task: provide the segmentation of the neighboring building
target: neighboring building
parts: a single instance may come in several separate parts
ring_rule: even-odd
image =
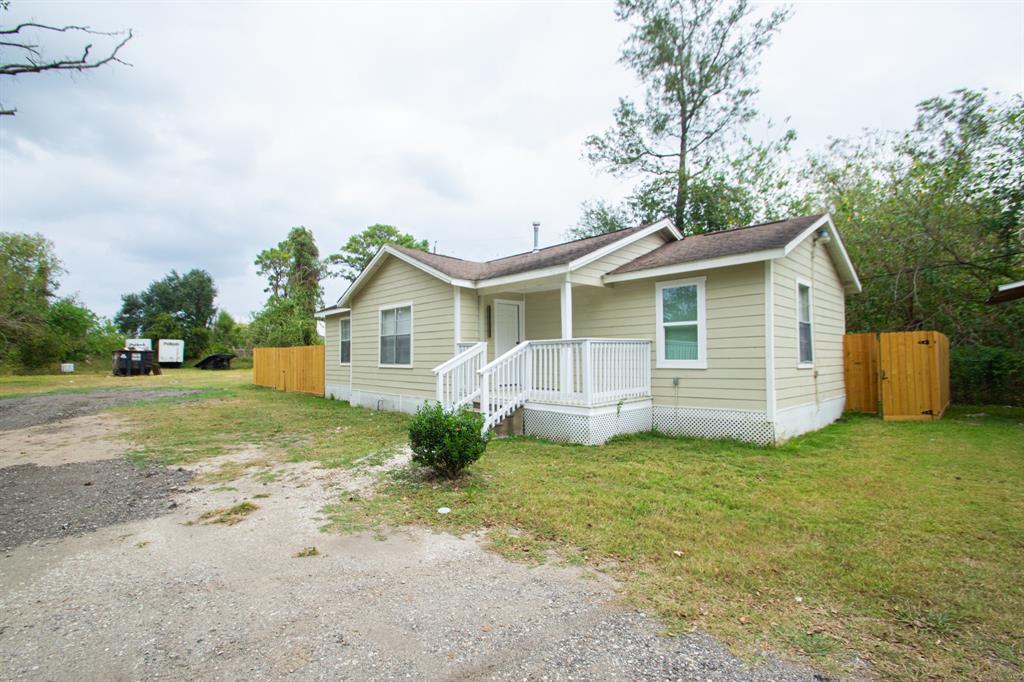
[[[383,248],[334,306],[319,312],[326,322],[326,394],[368,407],[412,412],[425,401],[439,399],[449,407],[477,405],[492,427],[521,409],[525,434],[589,444],[602,443],[614,434],[656,429],[667,433],[771,443],[822,427],[839,417],[844,409],[843,345],[846,294],[860,292],[861,284],[828,213],[684,238],[668,220],[485,262],[475,262],[393,246]]]
[[[996,291],[991,294],[985,303],[989,304],[994,304],[1003,303],[1024,298],[1024,281],[1020,281],[1003,284],[998,286]]]

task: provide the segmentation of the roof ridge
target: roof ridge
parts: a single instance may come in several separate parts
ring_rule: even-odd
[[[756,224],[737,227],[732,227],[724,229],[692,235],[690,237],[710,236],[720,234],[736,232],[750,229],[763,227],[808,218],[812,218],[817,219],[825,215],[828,212],[822,212],[818,213],[814,213],[788,218],[779,219]]]
[[[483,262],[488,263],[538,252],[558,247],[616,234],[622,233],[632,230],[637,230],[645,228],[655,224],[663,219],[658,220],[650,223],[632,226],[610,231],[557,243],[544,247],[535,250],[525,251],[489,260]]]

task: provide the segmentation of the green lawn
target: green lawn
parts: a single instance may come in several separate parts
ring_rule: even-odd
[[[622,581],[625,598],[662,616],[669,632],[706,629],[744,653],[766,648],[808,658],[816,666],[839,672],[858,670],[857,658],[867,662],[874,674],[887,678],[1022,679],[1024,668],[1024,409],[974,407],[953,409],[939,422],[895,423],[858,415],[775,449],[646,435],[623,438],[602,447],[566,446],[523,438],[495,440],[466,477],[454,483],[425,476],[412,467],[395,473],[372,499],[344,497],[326,511],[335,530],[414,523],[460,532],[487,528],[496,550],[525,562],[543,561],[553,550],[561,559],[612,573]],[[124,379],[93,377],[0,377],[0,396],[91,387],[179,387],[200,389],[202,400],[163,401],[119,409],[132,421],[133,458],[171,464],[198,460],[255,444],[268,453],[270,466],[283,460],[316,460],[327,466],[348,466],[361,457],[405,443],[406,417],[350,407],[345,403],[251,387],[249,371],[213,372],[178,370],[159,377]],[[222,481],[247,473],[242,469],[223,471]],[[446,517],[435,513],[441,505],[453,509]]]
[[[623,580],[626,598],[663,616],[671,633],[701,627],[746,652],[766,647],[811,657],[815,665],[847,672],[858,656],[884,677],[915,679],[920,677],[1019,678],[1024,672],[1021,632],[1024,616],[1024,410],[1000,408],[953,409],[942,422],[894,423],[859,415],[775,449],[645,435],[620,439],[602,447],[565,446],[521,438],[494,442],[469,476],[453,484],[409,471],[397,475],[381,498],[347,503],[397,523],[421,523],[456,531],[489,528],[497,550],[532,562],[553,549],[569,560],[607,569]],[[452,509],[446,517],[435,512],[442,505]]]

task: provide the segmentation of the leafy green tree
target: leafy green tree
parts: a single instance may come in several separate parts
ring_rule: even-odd
[[[211,329],[211,340],[210,351],[215,352],[230,352],[244,345],[243,329],[227,311],[221,310],[215,320]]]
[[[212,322],[215,311],[216,288],[210,274],[204,270],[194,269],[182,275],[173,271],[163,279],[153,282],[144,292],[127,294],[122,297],[122,306],[115,318],[115,322],[121,331],[128,336],[151,334],[153,338],[182,338],[186,345],[186,354],[190,357],[197,357],[206,350],[209,340],[208,328]],[[175,332],[180,336],[168,336]]]
[[[55,294],[59,277],[63,272],[60,261],[55,255],[52,242],[42,236],[19,233],[0,233],[0,362],[6,362],[10,355],[25,343],[38,343],[45,334],[45,327],[50,300]]]
[[[287,275],[287,296],[297,303],[303,315],[312,318],[322,303],[322,289],[320,282],[325,270],[325,265],[320,261],[319,252],[312,232],[304,227],[296,227],[290,230],[287,240],[289,257]]]
[[[267,278],[267,286],[264,290],[273,298],[285,297],[286,293],[290,255],[284,242],[276,246],[258,253],[255,262],[258,274],[263,277]]]
[[[385,224],[375,224],[368,227],[360,233],[351,236],[339,252],[328,257],[327,264],[338,268],[334,274],[353,282],[377,253],[386,244],[394,244],[408,248],[429,251],[428,240],[418,240],[413,235],[401,232],[397,227]]]
[[[306,316],[303,311],[299,302],[288,298],[270,298],[262,310],[254,315],[246,330],[251,344],[255,347],[276,347],[314,345],[322,344],[322,340],[318,333],[315,318]]]
[[[711,231],[747,222],[757,209],[742,182],[765,181],[779,172],[764,165],[788,149],[795,133],[788,131],[778,140],[759,145],[741,132],[756,116],[754,79],[761,55],[790,14],[789,8],[775,9],[763,18],[752,20],[749,0],[618,0],[616,18],[632,25],[620,61],[633,70],[647,89],[642,106],[626,98],[620,98],[612,127],[602,134],[588,137],[585,144],[586,156],[594,164],[619,177],[639,177],[640,183],[621,209],[601,212],[587,206],[573,236],[585,236],[621,226],[623,219],[640,224],[670,215],[684,232]]]
[[[918,118],[911,130],[893,134],[872,133],[861,139],[836,141],[826,151],[813,156],[807,174],[821,200],[835,205],[835,219],[864,285],[864,293],[847,300],[847,327],[852,331],[935,329],[946,333],[957,346],[981,345],[1024,350],[1024,306],[986,306],[983,301],[998,284],[1024,278],[1024,214],[1024,97],[994,99],[982,91],[958,90],[950,96],[929,99],[918,106]]]
[[[83,360],[88,354],[88,338],[90,331],[98,325],[98,316],[73,297],[63,297],[52,303],[47,314],[47,332],[55,338],[58,349],[58,359],[72,361]]]

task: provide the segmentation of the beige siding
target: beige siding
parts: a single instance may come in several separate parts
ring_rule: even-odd
[[[329,386],[336,385],[348,385],[350,381],[350,368],[348,364],[343,365],[339,363],[340,353],[339,343],[340,339],[339,320],[348,319],[350,315],[346,313],[325,318],[325,384]]]
[[[810,404],[844,396],[843,361],[843,336],[845,332],[845,299],[843,286],[830,256],[824,247],[813,245],[813,238],[809,237],[786,257],[773,263],[774,286],[773,290],[775,339],[775,378],[778,409]],[[798,368],[798,357],[796,303],[796,277],[812,281],[812,319],[814,366],[806,369]]]
[[[708,369],[653,369],[652,384],[655,405],[764,410],[766,403],[764,347],[764,278],[762,264],[748,265],[690,273],[682,276],[627,282],[604,288],[590,287],[574,287],[574,335],[613,338],[643,338],[652,340],[652,368],[655,364],[656,307],[655,286],[657,281],[706,276],[706,297]],[[555,291],[550,300],[557,320],[558,297]],[[673,386],[672,381],[678,376],[679,387]],[[533,329],[528,325],[528,333],[534,338]]]
[[[601,277],[610,271],[651,251],[663,245],[666,241],[658,234],[653,234],[642,238],[615,251],[572,273],[571,277],[574,284],[593,285],[600,286],[602,282]]]
[[[460,300],[461,341],[465,342],[482,340],[482,336],[480,324],[480,317],[478,309],[478,297],[474,290],[460,287],[458,288]]]
[[[388,258],[357,294],[351,304],[353,321],[352,328],[353,388],[378,392],[410,396],[433,397],[437,388],[431,369],[453,356],[454,343],[454,294],[451,286],[395,258]],[[379,367],[379,306],[411,302],[413,306],[412,368]]]
[[[527,339],[536,340],[561,338],[560,292],[556,290],[546,291],[528,294],[526,298],[526,306],[525,313],[526,319],[525,330]]]

